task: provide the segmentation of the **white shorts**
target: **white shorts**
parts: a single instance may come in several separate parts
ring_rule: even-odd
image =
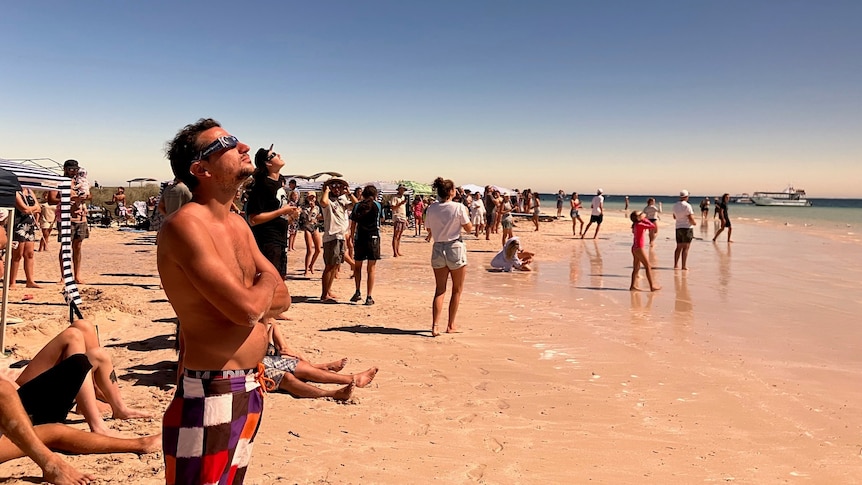
[[[435,242],[433,246],[432,253],[431,264],[433,269],[439,269],[447,266],[451,270],[459,269],[467,264],[466,251],[466,245],[461,239],[445,242]]]

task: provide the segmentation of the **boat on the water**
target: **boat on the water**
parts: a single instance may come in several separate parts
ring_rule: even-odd
[[[761,206],[781,206],[804,207],[811,206],[811,202],[806,197],[806,192],[802,189],[796,189],[790,185],[782,191],[778,192],[754,192],[751,197],[752,202],[756,205]]]
[[[743,194],[738,194],[731,197],[730,201],[733,203],[744,204],[752,204],[753,202],[750,195],[747,193],[741,193]]]

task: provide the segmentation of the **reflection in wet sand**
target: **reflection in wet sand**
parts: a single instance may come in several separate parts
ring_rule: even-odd
[[[676,271],[674,274],[674,280],[675,296],[673,318],[674,323],[689,325],[693,323],[694,313],[694,307],[691,298],[688,286],[688,272],[684,271]]]
[[[713,246],[716,252],[718,259],[718,273],[719,293],[722,302],[727,302],[728,290],[731,274],[731,244],[722,244],[713,242]]]
[[[590,262],[590,273],[591,279],[590,283],[593,288],[603,288],[603,262],[598,243],[595,239],[589,242],[585,241],[583,247],[589,258]],[[590,246],[592,246],[592,251],[590,250]]]

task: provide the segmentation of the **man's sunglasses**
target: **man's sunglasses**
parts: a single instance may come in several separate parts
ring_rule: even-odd
[[[224,149],[228,149],[236,147],[238,144],[238,139],[234,136],[223,136],[218,138],[200,152],[197,158],[199,160],[204,160],[215,153]]]

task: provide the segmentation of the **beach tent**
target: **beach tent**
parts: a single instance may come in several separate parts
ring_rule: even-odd
[[[476,192],[485,194],[484,193],[484,187],[476,185],[477,184],[465,184],[460,187],[464,190],[470,190],[471,193],[476,193]]]
[[[432,186],[418,182],[406,180],[398,181],[399,184],[403,185],[417,195],[431,195],[433,192]]]
[[[20,186],[36,190],[56,190],[60,192],[61,200],[58,215],[60,219],[60,241],[62,265],[66,300],[70,305],[70,311],[77,311],[77,307],[82,304],[72,271],[71,240],[71,179],[57,174],[53,171],[29,160],[9,160],[0,158],[0,169],[6,170],[3,174],[6,181],[1,184],[7,191],[12,180],[8,173],[16,176]],[[9,280],[9,265],[7,261],[5,277],[3,281],[2,308],[0,308],[0,352],[5,352],[5,334],[7,305],[8,301],[7,284]],[[11,251],[11,232],[7,231],[8,236],[7,249],[7,260]],[[0,205],[0,209],[14,209],[14,193],[11,206]],[[14,210],[9,216],[10,222],[14,217]],[[18,187],[13,186],[13,193]]]

